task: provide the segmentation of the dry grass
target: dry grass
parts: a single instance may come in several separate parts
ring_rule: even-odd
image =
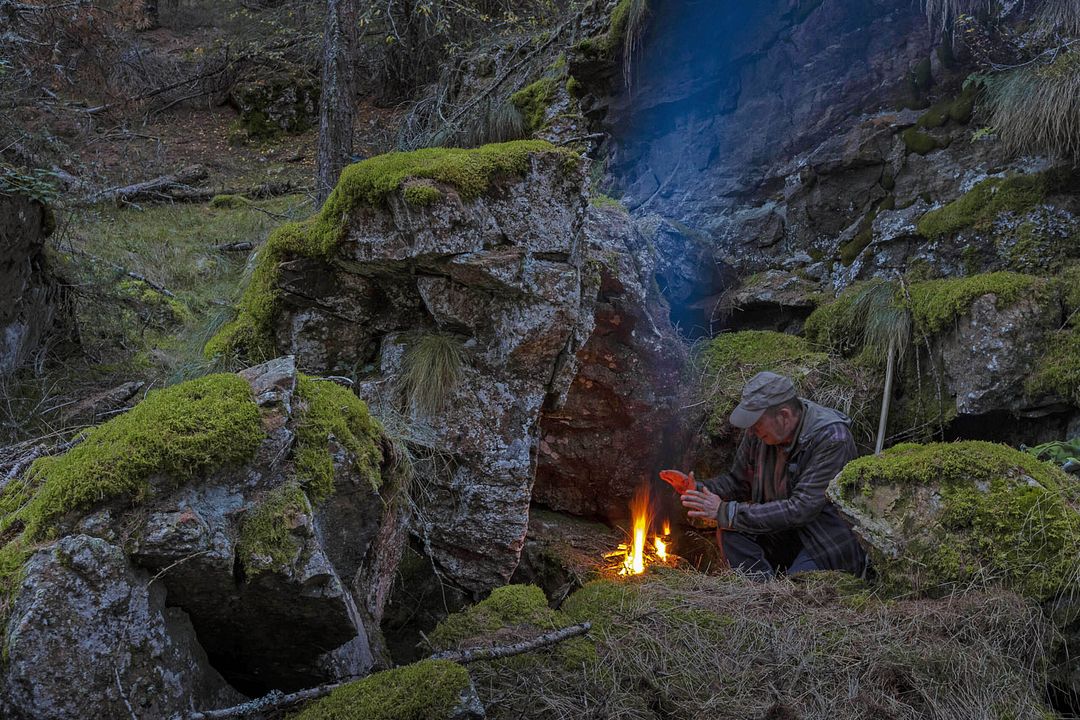
[[[988,122],[1013,152],[1047,153],[1058,158],[1074,159],[1080,156],[1080,47],[1073,50],[1064,50],[1049,56],[1053,60],[1040,64],[1033,64],[987,78],[984,96]]]
[[[409,403],[423,413],[429,415],[437,412],[458,382],[466,354],[459,337],[448,333],[426,333],[418,335],[410,341],[404,355],[401,379],[402,388]]]
[[[634,581],[615,581],[588,585],[563,605],[567,621],[592,616],[596,654],[558,650],[536,653],[524,659],[476,663],[469,667],[490,717],[667,719],[796,717],[808,720],[816,718],[1043,718],[1044,657],[1055,636],[1038,609],[1015,595],[967,593],[936,600],[884,600],[847,577],[819,574],[758,585],[733,574],[712,576],[671,570]]]

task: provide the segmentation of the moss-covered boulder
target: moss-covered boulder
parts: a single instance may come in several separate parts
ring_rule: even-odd
[[[318,80],[299,72],[287,73],[274,73],[252,80],[240,82],[233,86],[229,98],[240,114],[240,124],[247,136],[254,139],[269,139],[283,132],[296,133],[304,132],[317,123],[317,113],[320,90]]]
[[[42,458],[0,490],[0,610],[3,614],[5,663],[0,702],[5,717],[109,717],[118,715],[117,684],[149,715],[165,717],[186,709],[193,698],[210,707],[274,688],[296,688],[365,673],[373,666],[379,645],[378,616],[401,551],[399,479],[383,460],[381,427],[351,390],[297,373],[292,358],[282,358],[234,375],[212,375],[151,393],[130,411],[86,432],[67,454]]]
[[[830,497],[851,521],[869,549],[882,580],[891,587],[926,593],[944,593],[971,585],[1003,587],[1040,601],[1080,590],[1076,572],[1080,541],[1080,482],[1051,464],[1003,445],[977,441],[953,443],[902,444],[880,454],[852,461],[829,487]]]
[[[585,208],[580,156],[543,141],[516,141],[472,149],[436,148],[378,156],[347,167],[317,217],[276,230],[261,249],[235,319],[205,348],[208,355],[257,357],[292,352],[300,365],[319,373],[363,378],[356,388],[364,399],[395,405],[405,395],[410,421],[432,429],[427,442],[454,470],[433,477],[423,512],[429,526],[427,541],[441,572],[462,587],[478,592],[505,583],[513,572],[524,538],[536,463],[537,425],[542,407],[558,405],[574,377],[576,353],[591,329],[593,295],[588,294],[582,224]]]

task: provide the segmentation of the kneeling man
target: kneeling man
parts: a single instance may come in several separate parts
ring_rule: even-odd
[[[661,476],[678,490],[690,517],[716,519],[723,552],[732,568],[771,576],[784,564],[788,574],[817,570],[839,570],[860,574],[865,570],[865,554],[852,531],[825,494],[828,483],[857,454],[847,415],[799,397],[790,378],[764,371],[753,377],[743,389],[742,398],[729,419],[733,425],[745,430],[730,472],[701,482],[678,471],[662,471]]]

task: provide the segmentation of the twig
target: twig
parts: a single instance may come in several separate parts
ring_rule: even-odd
[[[114,675],[116,680],[116,684],[120,695],[127,709],[132,720],[139,720],[133,709],[128,699],[121,682],[118,668],[114,665]]]
[[[256,713],[276,709],[325,696],[334,690],[359,678],[352,677],[339,681],[287,694],[275,690],[260,698],[235,706],[218,710],[196,711],[174,716],[173,720],[224,720],[228,718],[242,717]],[[583,622],[513,645],[445,652],[432,655],[429,659],[446,660],[462,663],[485,659],[496,659],[520,654],[586,633],[591,629],[591,622]]]
[[[448,660],[459,663],[466,663],[479,660],[496,659],[517,655],[557,643],[570,638],[587,633],[591,628],[591,623],[587,621],[541,635],[533,639],[510,645],[474,648],[458,651],[446,651],[432,655],[429,659]]]
[[[95,262],[101,262],[110,265],[115,271],[120,272],[131,278],[144,283],[157,292],[169,298],[176,299],[176,295],[163,286],[153,281],[138,273],[128,270],[122,266],[107,262],[93,254],[83,250],[76,249],[72,249],[72,252],[86,257]]]

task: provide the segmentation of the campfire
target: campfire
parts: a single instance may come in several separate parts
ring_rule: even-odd
[[[661,532],[653,532],[655,514],[650,502],[650,492],[646,485],[636,491],[630,503],[631,519],[631,529],[629,541],[619,545],[617,549],[604,555],[605,559],[622,561],[610,568],[620,575],[637,575],[642,573],[649,564],[671,564],[676,557],[668,552],[668,548],[671,525],[669,520],[663,520],[661,524]]]

